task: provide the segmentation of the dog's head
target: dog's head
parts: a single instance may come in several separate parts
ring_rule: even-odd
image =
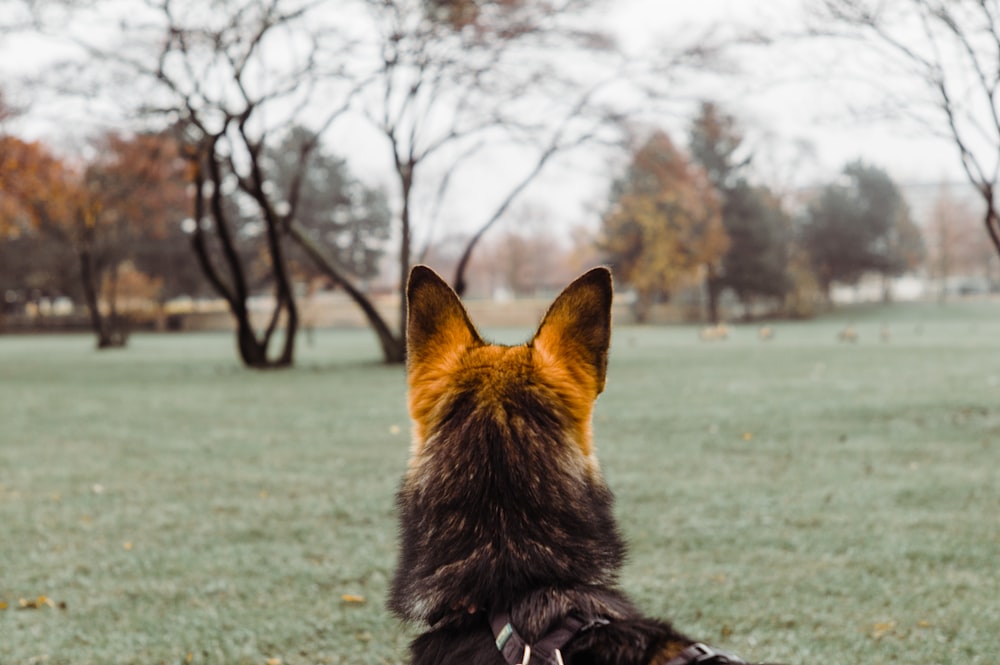
[[[573,282],[552,304],[532,340],[520,346],[504,346],[486,343],[478,334],[456,294],[430,269],[419,265],[413,269],[408,286],[407,354],[410,413],[415,425],[413,455],[419,461],[428,443],[454,415],[455,403],[464,399],[479,409],[490,411],[497,423],[507,425],[513,438],[530,433],[517,431],[522,419],[535,415],[569,435],[577,451],[586,458],[594,459],[590,425],[593,402],[604,388],[610,337],[611,275],[607,268],[595,268]]]
[[[457,295],[431,270],[420,265],[412,270],[408,286],[407,367],[410,412],[414,425],[410,464],[399,495],[403,546],[391,606],[405,618],[430,620],[454,607],[481,608],[487,603],[505,602],[527,589],[547,585],[591,584],[609,581],[620,564],[623,550],[611,512],[611,496],[601,478],[593,448],[591,424],[594,401],[604,388],[610,339],[611,275],[605,267],[591,270],[569,285],[550,306],[532,340],[518,347],[489,344],[479,335]]]

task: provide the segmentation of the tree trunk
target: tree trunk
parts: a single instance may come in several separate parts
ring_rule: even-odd
[[[988,234],[996,251],[1000,256],[1000,217],[997,212],[995,205],[994,193],[992,187],[988,186],[981,191],[986,205],[986,210],[984,218],[984,223]]]
[[[402,176],[402,187],[403,205],[401,215],[401,236],[399,261],[400,275],[399,294],[400,292],[398,334],[405,358],[405,347],[407,316],[407,305],[406,292],[410,269],[411,249],[410,218],[410,203],[413,181],[413,163]]]
[[[402,363],[405,359],[405,341],[400,337],[393,334],[389,326],[368,297],[354,286],[343,271],[337,267],[335,259],[297,222],[293,221],[287,227],[290,236],[310,257],[316,265],[321,270],[337,284],[342,287],[362,310],[379,339],[385,364]]]
[[[127,334],[124,330],[121,322],[117,316],[105,317],[101,313],[99,304],[98,273],[94,266],[93,258],[89,250],[84,247],[77,251],[80,262],[81,282],[91,322],[91,327],[97,338],[97,348],[100,350],[122,348],[127,344]]]
[[[882,302],[886,304],[893,302],[892,278],[889,274],[882,274]]]
[[[222,172],[214,151],[216,137],[210,137],[193,157],[194,210],[195,228],[191,238],[192,247],[203,273],[216,291],[225,299],[236,324],[237,349],[241,360],[247,367],[257,369],[283,368],[291,365],[293,361],[294,327],[289,331],[282,352],[277,360],[269,360],[268,353],[270,338],[280,318],[281,310],[289,307],[288,302],[294,298],[287,278],[282,282],[276,271],[277,289],[275,311],[264,335],[259,337],[254,330],[247,305],[248,291],[242,260],[237,252],[227,220],[222,198]],[[210,257],[202,222],[210,214],[223,254],[223,264],[228,280],[223,278]],[[208,170],[212,189],[207,212],[204,191],[205,180],[204,167]],[[296,318],[293,303],[289,310],[288,322],[294,326]],[[271,250],[272,261],[282,261],[280,246],[276,255],[272,245]]]
[[[721,281],[714,266],[708,266],[707,274],[705,282],[705,286],[707,295],[707,313],[708,322],[712,325],[719,325],[719,302],[721,290]]]

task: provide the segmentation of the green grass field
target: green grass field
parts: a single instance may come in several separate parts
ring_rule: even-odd
[[[684,631],[749,658],[799,664],[997,665],[1000,651],[1000,306],[984,304],[854,309],[813,322],[777,324],[775,340],[758,342],[755,327],[736,327],[726,343],[699,343],[695,327],[616,328],[607,390],[597,405],[595,428],[603,469],[618,498],[617,511],[633,549],[621,582],[647,611],[671,618]],[[394,493],[409,447],[402,369],[379,365],[375,342],[366,330],[319,333],[315,347],[300,346],[300,365],[293,371],[258,373],[239,368],[230,335],[136,335],[125,352],[94,352],[89,337],[0,337],[0,608],[0,664],[352,664],[404,663],[409,633],[382,606],[395,558]],[[850,319],[862,335],[857,345],[837,344],[835,332]],[[892,342],[878,341],[882,321],[892,325]],[[502,341],[519,341],[520,333],[495,331]]]

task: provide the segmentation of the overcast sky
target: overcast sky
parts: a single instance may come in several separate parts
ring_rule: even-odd
[[[950,143],[930,137],[924,130],[903,122],[861,122],[853,111],[865,108],[879,99],[878,83],[859,83],[833,71],[833,66],[851,57],[848,45],[819,44],[813,40],[788,39],[767,48],[742,49],[734,58],[740,72],[732,77],[704,76],[686,80],[680,94],[693,99],[701,95],[715,99],[740,119],[757,156],[754,163],[765,181],[786,186],[805,186],[830,181],[846,162],[859,157],[887,169],[899,182],[935,182],[945,179],[961,181],[963,177],[955,148]],[[782,29],[791,32],[802,27],[802,0],[770,0],[766,3],[743,0],[609,0],[602,24],[616,31],[625,49],[637,54],[655,50],[667,42],[699,34],[710,25],[725,22],[723,30]],[[585,164],[574,158],[572,163],[557,164],[527,194],[527,199],[538,201],[556,217],[573,222],[592,214],[593,207],[604,201],[603,183],[608,177],[606,161]],[[367,148],[364,141],[375,141],[357,125],[346,125],[333,131],[357,174],[371,182],[393,185],[386,171],[386,147]],[[44,65],[54,54],[54,44],[28,38],[0,43],[0,81]],[[19,126],[38,138],[51,138],[88,127],[87,117],[67,119],[65,107],[54,110],[41,105],[31,108],[34,117]],[[463,218],[483,218],[475,207],[476,193],[450,211],[446,223],[461,226]],[[677,143],[685,143],[686,119],[676,118],[664,120]],[[487,198],[490,181],[487,177],[478,183]],[[1,12],[6,0],[0,0]]]

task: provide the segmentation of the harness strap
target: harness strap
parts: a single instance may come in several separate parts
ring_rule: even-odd
[[[489,619],[497,648],[508,665],[535,665],[563,665],[560,650],[578,633],[609,622],[604,619],[585,620],[575,615],[567,615],[551,630],[536,642],[529,645],[513,626],[508,610],[491,614]]]
[[[749,665],[743,660],[734,654],[718,650],[701,643],[693,643],[687,647],[676,657],[669,661],[666,665]]]
[[[554,628],[533,644],[528,644],[514,627],[508,611],[491,613],[489,620],[497,648],[508,665],[564,665],[560,650],[577,634],[598,626],[608,625],[609,621],[602,618],[585,620],[575,615],[568,615]],[[665,665],[749,665],[746,661],[736,655],[697,642],[689,645],[677,656],[669,661]]]

